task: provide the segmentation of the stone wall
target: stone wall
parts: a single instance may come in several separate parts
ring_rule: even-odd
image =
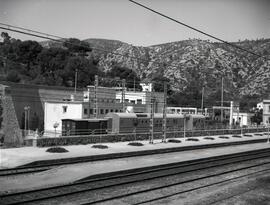
[[[9,95],[4,95],[6,96],[2,96],[3,118],[2,127],[4,135],[4,147],[18,147],[23,145],[23,139],[21,131],[19,125],[18,120],[16,116],[14,105],[12,99],[13,98]]]

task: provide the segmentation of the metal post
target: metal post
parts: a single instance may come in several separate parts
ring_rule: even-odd
[[[122,112],[125,112],[125,79],[123,79],[122,82]]]
[[[221,91],[221,122],[223,122],[223,78],[222,76],[222,80]]]
[[[27,117],[28,121],[27,126],[28,124],[28,135],[30,135],[30,106],[26,107],[28,108],[28,116]]]
[[[153,144],[154,134],[154,102],[153,95],[153,91],[151,90],[150,105],[150,131],[151,135],[150,138],[150,142],[148,143]]]
[[[27,124],[27,108],[25,105],[24,110],[25,117],[24,115],[25,120],[24,118],[25,121],[24,124],[25,122],[24,127],[24,136],[26,136]]]
[[[90,104],[91,106],[90,101],[90,86],[88,86],[88,118],[90,118],[90,106],[91,108]]]
[[[94,92],[94,101],[95,105],[94,110],[95,118],[98,118],[98,101],[97,96],[98,82],[98,75],[95,75],[95,79]]]
[[[230,119],[229,123],[230,125],[230,129],[232,129],[233,119],[233,101],[231,101],[230,104]]]
[[[167,120],[166,110],[167,106],[167,82],[164,82],[164,98],[163,113],[163,137],[162,142],[166,143],[166,138],[167,126],[167,122],[166,124]]]
[[[268,138],[267,142],[270,143],[269,132],[270,123],[268,123]]]
[[[78,70],[76,69],[75,73],[75,77],[74,90],[74,91],[76,95],[77,85],[77,76]]]
[[[184,134],[183,132],[184,135],[183,136],[185,141],[186,135],[186,113],[184,113],[184,127],[183,125],[184,129]]]
[[[202,113],[203,115],[203,111],[204,99],[204,86],[203,84],[202,93],[201,106]]]

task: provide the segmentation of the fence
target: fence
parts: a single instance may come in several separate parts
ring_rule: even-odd
[[[148,140],[150,136],[150,132],[140,133],[136,133],[110,134],[105,134],[83,135],[69,136],[51,137],[47,136],[46,131],[42,137],[38,137],[37,142],[37,146],[44,147],[60,145],[68,145],[91,144],[95,143],[118,142],[125,141],[144,140]],[[245,128],[243,129],[228,129],[206,130],[200,130],[178,131],[171,131],[166,133],[167,138],[179,138],[188,137],[209,136],[216,135],[237,134],[241,134],[257,132],[267,132],[267,128]],[[154,139],[162,139],[162,132],[154,132]],[[34,142],[30,139],[25,139],[25,145],[30,145]],[[53,132],[48,134],[54,134]]]

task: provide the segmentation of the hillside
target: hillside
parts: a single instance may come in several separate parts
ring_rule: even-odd
[[[265,58],[259,58],[222,43],[215,43],[203,40],[193,39],[168,43],[146,47],[138,46],[134,46],[120,41],[103,39],[87,39],[83,41],[88,42],[93,49],[92,54],[97,61],[99,69],[106,72],[112,69],[115,65],[129,68],[135,71],[141,80],[150,80],[158,76],[163,76],[169,79],[171,87],[175,92],[182,93],[187,98],[193,98],[198,102],[204,85],[205,98],[212,100],[220,99],[221,81],[223,77],[224,87],[224,100],[240,100],[245,96],[255,96],[262,98],[269,95],[270,91],[270,61]],[[234,42],[234,44],[258,54],[269,58],[270,50],[270,39],[261,39],[257,40],[249,40]],[[60,47],[63,45],[48,42],[41,45],[51,47]],[[185,93],[189,93],[187,97]],[[187,100],[192,101],[192,99]]]
[[[224,77],[224,89],[228,96],[233,97],[240,97],[246,95],[255,95],[264,96],[269,94],[270,61],[262,58],[258,59],[250,54],[238,50],[230,46],[218,43],[194,39],[144,47],[140,47],[124,44],[120,47],[116,48],[114,51],[100,57],[99,66],[104,70],[110,70],[115,64],[133,69],[143,79],[150,79],[154,76],[163,73],[165,77],[169,78],[173,89],[182,92],[184,92],[192,87],[200,88],[205,85],[207,96],[220,89],[221,78]],[[270,54],[270,39],[263,39],[254,41],[242,41],[235,44],[259,54],[266,56]]]

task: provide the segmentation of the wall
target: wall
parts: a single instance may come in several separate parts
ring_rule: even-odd
[[[2,120],[1,127],[1,131],[4,137],[4,146],[7,147],[18,147],[23,145],[23,138],[21,130],[20,130],[16,114],[12,97],[10,94],[11,92],[10,88],[7,86],[1,86],[1,96],[2,116],[3,122]]]
[[[270,123],[270,100],[263,100],[263,124],[266,125],[267,125],[267,122]]]
[[[75,119],[81,119],[83,110],[82,102],[65,102],[67,103],[61,102],[45,102],[44,104],[45,108],[44,115],[44,127],[45,131],[51,132],[55,132],[54,125],[56,123],[58,123],[58,127],[56,129],[57,132],[60,132],[62,129],[62,119],[70,119],[68,118]],[[64,106],[66,109],[66,111],[64,111]]]

